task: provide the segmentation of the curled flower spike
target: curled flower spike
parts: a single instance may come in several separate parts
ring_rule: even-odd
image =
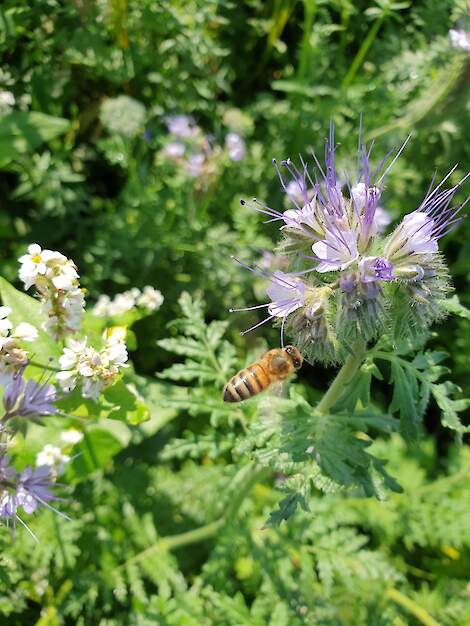
[[[372,146],[368,147],[362,142],[360,129],[353,182],[341,183],[336,171],[334,130],[331,124],[329,136],[325,143],[324,166],[313,152],[314,166],[312,172],[301,157],[299,168],[289,159],[273,162],[283,191],[294,206],[286,210],[279,210],[264,204],[255,198],[250,202],[240,201],[267,217],[267,222],[278,222],[282,238],[276,252],[286,261],[286,271],[273,273],[243,265],[269,282],[267,293],[272,302],[244,310],[267,307],[269,316],[248,330],[252,330],[270,320],[281,319],[281,345],[284,345],[284,330],[302,350],[307,360],[343,361],[355,339],[372,340],[385,333],[390,333],[395,343],[413,336],[422,334],[431,323],[444,315],[443,301],[450,290],[447,268],[439,252],[439,239],[459,224],[464,203],[455,206],[452,201],[468,175],[452,187],[445,189],[445,184],[457,168],[452,169],[438,185],[431,184],[427,193],[418,207],[405,216],[389,237],[383,238],[382,233],[390,219],[382,205],[385,178],[409,140],[409,136],[394,154],[390,153],[374,168],[372,164]]]
[[[19,277],[24,284],[25,289],[35,286],[41,302],[43,312],[47,315],[47,320],[43,326],[46,331],[50,333],[57,339],[78,331],[84,314],[84,308],[85,302],[83,290],[79,286],[79,276],[75,264],[58,251],[44,250],[37,244],[31,244],[28,248],[28,253],[19,258],[20,266]]]
[[[22,417],[43,416],[56,414],[58,410],[54,405],[57,399],[55,387],[46,381],[42,383],[30,379],[26,381],[23,375],[24,366],[20,371],[16,372],[11,378],[10,382],[6,385],[3,397],[3,403],[5,410],[5,414],[2,420],[4,422],[14,417]]]
[[[4,456],[0,458],[0,520],[12,525],[14,533],[18,521],[32,533],[19,515],[20,510],[29,515],[34,513],[39,507],[44,506],[67,518],[49,503],[59,499],[52,492],[55,482],[49,466],[42,466],[35,469],[27,467],[21,472],[17,472],[10,464],[8,457]]]

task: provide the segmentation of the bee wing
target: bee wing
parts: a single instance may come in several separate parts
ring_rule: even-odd
[[[280,398],[287,397],[287,386],[284,381],[276,381],[278,382],[273,382],[270,386],[267,391],[267,395],[274,397],[278,397]]]

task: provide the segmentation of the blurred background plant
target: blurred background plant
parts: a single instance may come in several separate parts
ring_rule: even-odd
[[[270,160],[321,151],[330,118],[342,143],[338,172],[356,150],[358,119],[362,112],[366,141],[374,140],[379,154],[385,154],[412,132],[412,139],[391,172],[381,202],[394,221],[418,206],[435,171],[442,175],[459,162],[450,183],[459,181],[470,161],[469,129],[470,7],[468,0],[424,0],[417,2],[328,0],[210,1],[42,0],[30,4],[7,0],[0,5],[0,225],[2,276],[17,284],[18,258],[32,241],[74,259],[95,312],[85,322],[96,335],[109,322],[133,327],[127,339],[134,367],[127,377],[149,405],[152,419],[140,426],[109,421],[94,427],[99,456],[88,453],[84,442],[76,473],[64,476],[71,485],[70,523],[43,512],[31,524],[40,546],[26,538],[12,546],[9,532],[2,532],[0,611],[11,624],[272,624],[385,624],[469,624],[468,453],[462,433],[457,437],[441,425],[438,392],[431,397],[421,442],[406,445],[386,420],[378,426],[371,454],[389,462],[388,469],[405,490],[407,496],[392,495],[386,503],[365,499],[360,489],[351,498],[320,476],[308,499],[309,508],[278,528],[262,529],[268,515],[284,500],[279,519],[286,513],[285,472],[252,474],[242,462],[271,435],[262,404],[254,401],[242,409],[221,409],[220,390],[230,374],[279,340],[277,332],[267,327],[241,340],[239,331],[259,319],[251,314],[228,318],[227,309],[263,301],[263,285],[233,263],[231,254],[273,270],[270,252],[278,232],[238,200],[252,194],[281,209],[288,205]],[[445,351],[452,381],[469,397],[470,312],[456,306],[457,315],[435,328],[429,346],[436,354]],[[460,302],[469,306],[470,225],[467,220],[441,243]],[[289,421],[305,400],[315,403],[333,375],[332,369],[305,366],[279,419]],[[52,425],[30,454],[39,452],[46,441],[59,445],[62,425]],[[391,400],[387,385],[374,380],[377,406],[385,412]],[[261,414],[261,433],[238,440]],[[197,328],[180,323],[181,306]],[[195,360],[197,372],[181,362],[181,354]],[[363,429],[364,424],[347,424],[346,435]],[[433,376],[437,361],[420,365]],[[373,362],[360,380],[371,382]],[[357,483],[357,466],[346,467]]]

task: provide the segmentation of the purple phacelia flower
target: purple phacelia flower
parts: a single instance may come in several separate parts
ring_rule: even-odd
[[[437,187],[429,189],[424,199],[418,208],[410,214],[406,215],[391,235],[384,248],[384,256],[395,263],[408,263],[418,258],[418,262],[438,253],[438,240],[458,225],[462,218],[459,214],[468,200],[456,206],[450,206],[457,191],[470,174],[466,175],[460,182],[449,189],[441,190],[442,185],[455,170],[455,166],[441,182]]]
[[[197,132],[197,128],[194,124],[194,120],[190,116],[184,115],[172,115],[166,117],[165,121],[168,131],[175,136],[181,138],[188,138],[194,136]]]
[[[240,333],[244,335],[259,327],[270,320],[277,318],[282,320],[281,327],[281,345],[284,345],[283,333],[285,321],[289,315],[304,305],[305,301],[305,286],[302,280],[296,276],[287,274],[281,271],[271,273],[258,267],[252,268],[237,259],[234,259],[242,266],[271,283],[266,290],[266,292],[271,301],[265,304],[229,310],[233,312],[249,311],[257,309],[266,308],[269,314],[266,318]]]
[[[363,257],[359,263],[359,270],[361,281],[365,283],[372,282],[379,280],[389,281],[393,280],[393,264],[389,261],[381,257]]]
[[[374,169],[371,164],[371,150],[362,143],[360,130],[355,172],[350,182],[347,178],[340,180],[336,172],[334,131],[331,125],[325,148],[324,167],[313,152],[315,167],[312,175],[303,159],[299,168],[289,159],[274,164],[283,190],[293,206],[286,210],[276,210],[254,199],[248,205],[267,217],[267,222],[279,222],[283,238],[276,252],[289,260],[285,273],[274,275],[256,272],[271,282],[267,292],[272,301],[266,305],[270,316],[252,328],[257,327],[271,319],[281,316],[281,344],[284,329],[301,348],[306,359],[328,362],[342,361],[355,340],[371,341],[388,332],[395,343],[423,333],[430,324],[444,315],[443,302],[450,290],[447,269],[438,249],[438,241],[461,221],[460,213],[464,204],[452,206],[454,196],[467,177],[449,189],[442,189],[456,167],[436,186],[432,183],[425,197],[417,209],[405,216],[388,238],[380,236],[391,218],[379,204],[383,200],[384,182],[391,168],[407,144],[409,136],[393,157],[389,154]]]
[[[53,405],[57,399],[55,387],[52,384],[37,382],[31,379],[27,381],[23,378],[23,370],[14,374],[5,388],[3,399],[5,414],[2,420],[4,422],[13,417],[22,417],[43,416],[56,414],[59,410]]]
[[[188,158],[186,162],[186,172],[190,177],[195,178],[199,176],[202,172],[204,166],[205,160],[205,155],[202,153],[195,153]]]
[[[242,137],[236,133],[231,132],[227,134],[225,140],[225,144],[229,157],[232,161],[237,162],[243,160],[245,153],[245,143]]]
[[[163,155],[172,160],[176,160],[180,158],[184,155],[186,149],[185,144],[181,142],[175,141],[176,142],[171,142],[165,145],[162,150]]]
[[[324,239],[313,244],[312,250],[317,259],[320,261],[315,268],[316,271],[321,273],[345,269],[355,262],[359,255],[357,245],[356,234],[350,230],[342,230],[334,228],[330,230],[326,231]]]
[[[27,466],[22,472],[18,472],[10,466],[8,457],[3,457],[0,461],[0,518],[7,523],[11,523],[15,532],[17,520],[26,526],[19,514],[20,508],[27,514],[33,514],[41,505],[60,513],[50,505],[51,501],[59,499],[51,492],[55,484],[50,468],[45,466],[34,469]]]

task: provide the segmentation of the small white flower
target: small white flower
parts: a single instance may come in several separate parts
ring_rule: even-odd
[[[177,159],[183,156],[186,148],[184,144],[180,142],[170,142],[164,146],[162,151],[163,155],[170,159]]]
[[[72,428],[62,432],[60,436],[61,440],[65,443],[72,446],[80,442],[83,438],[83,433],[76,429]]]
[[[137,300],[137,305],[147,309],[150,311],[155,311],[159,309],[163,303],[164,298],[160,291],[148,285],[144,287],[144,288],[142,293]]]
[[[109,316],[109,312],[111,300],[109,296],[105,295],[100,295],[95,305],[92,310],[93,314],[99,317],[105,317]]]
[[[227,134],[225,139],[225,143],[230,159],[235,162],[243,160],[245,153],[245,143],[242,137],[236,133],[232,132]]]
[[[57,373],[56,375],[56,379],[58,383],[62,390],[62,391],[67,392],[71,391],[75,388],[77,383],[77,379],[76,374],[74,370],[65,370]]]
[[[27,289],[34,285],[38,276],[47,274],[47,265],[51,260],[59,258],[62,256],[60,253],[49,250],[44,250],[37,244],[32,244],[28,246],[28,254],[24,255],[19,258],[21,265],[19,272],[19,276]]]
[[[42,450],[36,455],[36,466],[46,466],[53,467],[58,474],[59,474],[63,471],[64,467],[70,460],[70,456],[62,453],[62,450],[58,447],[47,443]]]
[[[68,391],[80,385],[83,397],[97,400],[101,392],[116,381],[120,368],[125,366],[128,356],[124,340],[125,336],[125,329],[120,326],[104,331],[103,338],[104,344],[100,351],[86,345],[86,340],[81,342],[70,340],[68,345],[59,359],[59,363],[62,370],[57,374],[56,378],[62,389]]]
[[[7,317],[11,314],[11,308],[6,306],[0,306],[0,334],[4,336],[8,335],[9,330],[13,329],[13,324]]]
[[[117,294],[110,304],[109,309],[109,314],[112,316],[118,316],[123,314],[131,310],[135,307],[136,300],[134,296],[129,290],[120,294]]]
[[[191,155],[188,159],[186,163],[186,170],[188,175],[195,178],[201,174],[204,165],[205,159],[205,155],[202,153],[198,153]]]
[[[35,341],[38,337],[38,330],[32,325],[26,322],[22,322],[15,328],[13,334],[12,332],[12,337],[15,337],[17,339],[29,342]]]
[[[15,105],[15,98],[12,92],[8,91],[1,91],[0,94],[0,107],[11,107]]]
[[[450,43],[453,48],[460,49],[467,52],[470,52],[470,32],[467,32],[462,29],[458,30],[452,28],[449,32]]]

